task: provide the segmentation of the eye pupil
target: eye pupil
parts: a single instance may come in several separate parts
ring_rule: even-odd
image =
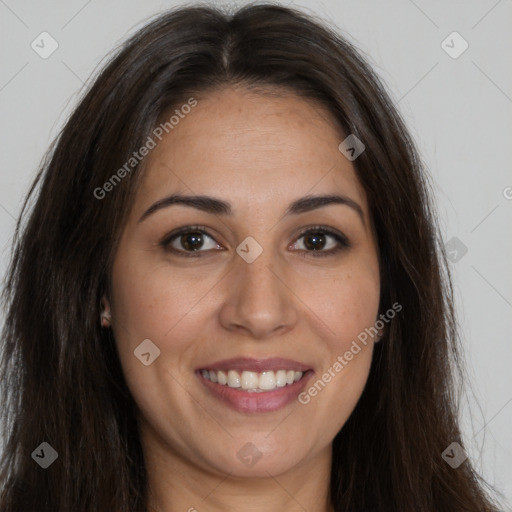
[[[311,233],[307,235],[306,235],[304,239],[304,243],[307,249],[314,250],[322,249],[325,245],[325,237],[323,234],[317,233]],[[310,239],[312,243],[308,242]]]
[[[202,238],[202,234],[197,232],[191,232],[185,234],[181,236],[181,243],[184,248],[188,250],[196,250],[202,247],[204,241]]]

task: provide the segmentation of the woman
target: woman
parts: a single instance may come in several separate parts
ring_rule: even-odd
[[[491,511],[495,505],[465,455],[458,426],[452,372],[461,373],[450,284],[426,180],[415,147],[378,78],[345,39],[294,10],[268,5],[242,8],[232,16],[204,7],[179,9],[160,16],[130,39],[100,74],[71,117],[30,192],[33,203],[26,224],[19,223],[5,295],[8,310],[3,339],[2,381],[7,445],[1,467],[0,511],[175,511],[179,510],[438,511]]]

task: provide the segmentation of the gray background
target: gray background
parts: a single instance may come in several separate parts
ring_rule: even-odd
[[[455,1],[395,0],[386,2],[349,0],[307,1],[281,4],[298,6],[337,25],[363,53],[387,85],[409,127],[433,178],[444,238],[451,258],[461,330],[471,382],[462,413],[466,445],[480,472],[511,500],[512,494],[512,381],[511,377],[512,259],[512,173],[510,167],[510,148],[512,144],[512,68],[509,64],[512,44],[512,2],[508,0]],[[109,51],[158,12],[183,2],[100,0],[45,1],[0,0],[0,103],[2,154],[0,170],[0,271],[4,276],[15,223],[21,203],[42,157],[76,102],[91,74],[100,67]],[[44,60],[30,46],[46,30],[60,45],[53,54]],[[459,39],[448,36],[456,30],[470,46],[456,59],[445,51],[457,52],[463,48]]]

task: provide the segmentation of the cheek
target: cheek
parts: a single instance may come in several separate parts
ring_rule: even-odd
[[[369,261],[368,264],[351,265],[340,271],[328,281],[318,283],[308,291],[308,303],[325,325],[327,329],[329,344],[338,350],[342,350],[365,329],[373,326],[377,318],[380,296],[380,282],[377,262]]]
[[[222,279],[221,273],[189,272],[170,271],[168,263],[153,264],[145,252],[127,254],[116,261],[113,269],[112,282],[114,292],[111,303],[112,309],[112,327],[122,365],[125,373],[133,372],[145,381],[152,378],[156,366],[151,366],[149,372],[134,356],[134,350],[146,339],[150,340],[159,348],[161,361],[173,358],[173,365],[180,366],[181,362],[190,359],[191,351],[196,350],[195,345],[189,341],[200,339],[200,334],[204,327],[205,308],[209,299],[204,295]],[[171,345],[173,350],[167,350]]]
[[[165,339],[166,335],[191,311],[208,288],[210,282],[213,284],[219,278],[214,275],[208,275],[191,272],[184,273],[177,271],[170,271],[168,262],[153,263],[154,258],[145,251],[126,253],[123,258],[119,258],[114,265],[112,278],[114,293],[112,304],[112,313],[121,332],[123,326],[130,326],[130,333],[135,336],[152,336],[156,339]]]
[[[361,386],[361,379],[366,380],[370,365],[373,345],[374,326],[377,319],[380,296],[380,282],[377,272],[353,272],[341,277],[333,288],[330,306],[325,310],[329,317],[329,321],[335,334],[328,339],[331,358],[328,364],[328,368],[332,368],[331,373],[342,375],[339,381],[347,381],[343,384],[350,389],[353,385],[357,388]]]
[[[112,328],[122,368],[130,391],[143,415],[154,416],[161,407],[161,401],[166,394],[174,391],[175,396],[171,401],[175,403],[181,401],[180,394],[181,387],[176,385],[174,378],[176,366],[190,357],[191,346],[189,340],[193,338],[192,328],[202,324],[189,321],[194,316],[193,309],[200,298],[200,294],[190,292],[198,289],[189,282],[186,288],[183,280],[178,279],[173,280],[164,266],[148,265],[147,261],[138,261],[132,254],[131,258],[119,258],[114,265],[112,279],[114,293],[112,299]],[[149,353],[150,362],[147,366],[136,355]]]
[[[342,273],[333,281],[327,292],[309,295],[313,309],[318,313],[325,328],[323,338],[326,350],[322,362],[322,366],[303,393],[299,396],[299,401],[312,417],[323,418],[325,429],[322,434],[323,440],[329,440],[335,435],[347,420],[357,403],[366,383],[369,373],[373,351],[372,330],[377,319],[380,293],[380,283],[377,266],[373,265],[360,269],[353,267],[350,272]]]

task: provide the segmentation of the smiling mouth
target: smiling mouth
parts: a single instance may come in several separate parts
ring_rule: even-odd
[[[272,370],[260,372],[256,372],[245,370],[240,372],[236,370],[221,370],[217,371],[213,370],[201,369],[200,373],[202,377],[211,382],[237,390],[242,391],[258,393],[266,392],[292,385],[302,379],[307,372],[298,371],[291,369],[287,370],[283,369],[275,371]]]

